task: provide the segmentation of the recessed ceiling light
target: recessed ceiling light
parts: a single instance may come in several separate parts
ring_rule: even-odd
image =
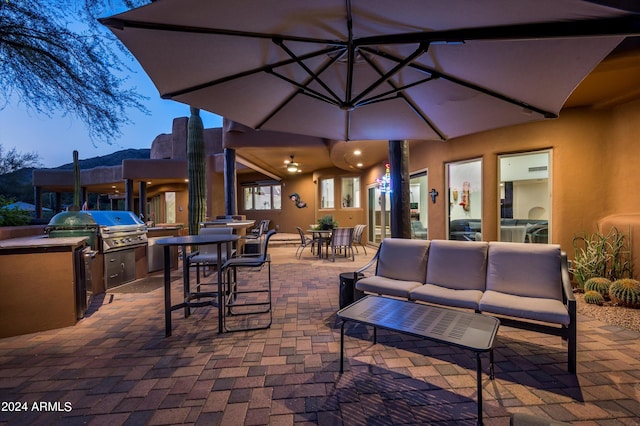
[[[357,167],[363,167],[363,163],[357,163]]]
[[[361,153],[361,150],[356,150],[352,153],[357,156],[361,155],[362,151]]]

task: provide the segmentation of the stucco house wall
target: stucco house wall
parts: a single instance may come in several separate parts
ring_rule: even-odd
[[[551,241],[560,244],[572,257],[573,253],[572,241],[575,234],[582,231],[595,232],[598,220],[613,213],[625,213],[638,212],[640,207],[640,192],[635,190],[640,182],[640,176],[636,171],[638,167],[638,136],[640,129],[640,102],[634,102],[609,110],[571,109],[562,111],[560,119],[495,130],[442,142],[423,142],[412,147],[410,154],[410,170],[428,168],[429,184],[442,194],[446,194],[445,163],[482,157],[483,163],[483,239],[496,241],[498,233],[498,155],[552,148],[552,228]],[[446,196],[440,196],[435,204],[429,203],[429,238],[446,239],[447,203]]]

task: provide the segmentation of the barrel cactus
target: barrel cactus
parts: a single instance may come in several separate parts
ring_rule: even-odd
[[[592,290],[590,291],[586,291],[584,295],[584,299],[586,303],[599,305],[599,306],[603,305],[604,301],[604,298],[601,293],[597,291]]]
[[[612,301],[619,305],[632,308],[640,308],[640,281],[628,278],[625,278],[614,281],[609,288],[609,294]]]
[[[591,291],[595,291],[599,293],[604,297],[608,297],[609,293],[609,289],[611,284],[611,280],[603,277],[595,277],[588,279],[585,283],[584,288],[585,292]]]

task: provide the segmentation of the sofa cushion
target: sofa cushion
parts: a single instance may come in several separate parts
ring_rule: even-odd
[[[423,282],[401,280],[378,276],[373,276],[369,277],[363,278],[356,282],[356,289],[362,291],[378,294],[405,298],[409,298],[410,291],[414,288],[422,286]]]
[[[411,290],[409,297],[413,300],[444,305],[448,306],[473,309],[478,309],[480,300],[483,294],[481,290],[458,290],[430,284],[425,284]]]
[[[561,251],[559,245],[497,242],[489,242],[486,288],[488,290],[525,297],[554,299],[562,302]]]
[[[425,240],[416,240],[396,238],[385,238],[381,245],[376,270],[376,275],[382,277],[398,280],[411,281],[418,282],[423,284],[426,276],[427,260],[427,255],[429,248],[429,241]]]
[[[485,286],[488,243],[480,241],[456,241],[432,240],[429,250],[426,283],[455,290],[474,290],[485,291]]]
[[[484,313],[490,313],[550,323],[566,325],[570,325],[570,317],[565,305],[559,300],[547,298],[525,297],[488,290],[484,292],[479,304],[480,311]]]

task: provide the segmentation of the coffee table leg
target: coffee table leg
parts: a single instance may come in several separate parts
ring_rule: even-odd
[[[480,352],[476,352],[477,376],[477,407],[478,412],[477,425],[482,425],[483,423],[482,397],[482,366]]]
[[[340,351],[340,373],[343,373],[344,353],[344,330],[346,321],[342,321],[341,330]]]
[[[490,359],[490,379],[493,380],[495,379],[494,360],[494,351],[492,347],[489,353]]]

